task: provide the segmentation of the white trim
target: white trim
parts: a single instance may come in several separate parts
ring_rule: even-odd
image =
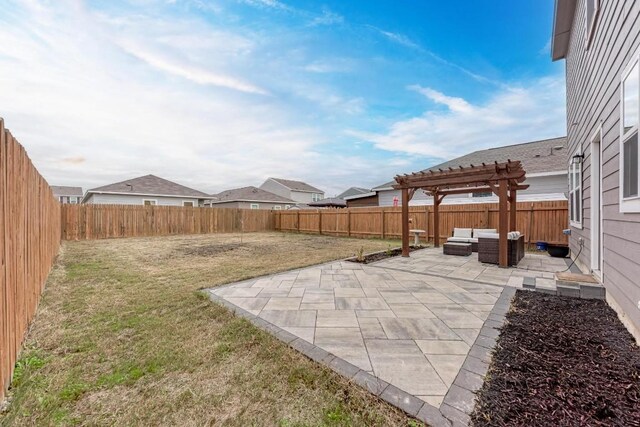
[[[182,206],[186,208],[185,203],[189,203],[192,205],[189,207],[197,207],[197,203],[195,201],[191,200],[182,200]]]
[[[158,204],[158,200],[156,199],[147,199],[143,198],[142,201],[142,205],[145,206],[145,202],[149,201],[150,202],[154,202],[154,203],[150,205],[155,206],[159,205]]]
[[[563,171],[556,171],[546,172],[532,173],[528,173],[526,174],[526,178],[544,177],[549,176],[556,176],[567,175],[567,171]]]
[[[640,140],[640,133],[639,129],[640,119],[640,105],[638,107],[638,117],[636,121],[636,125],[625,134],[624,129],[624,81],[631,73],[636,65],[638,65],[639,80],[640,78],[640,48],[632,56],[629,62],[625,67],[621,75],[620,84],[620,112],[619,121],[620,125],[619,150],[619,209],[620,213],[636,213],[640,212],[640,193],[636,196],[626,198],[623,196],[624,192],[624,142],[633,136],[634,132],[637,133]],[[640,83],[639,85],[638,103],[640,104]]]
[[[256,210],[261,208],[260,207],[259,203],[251,203],[250,205],[250,209]]]
[[[282,206],[280,205],[274,205],[273,208],[273,210],[282,210]]]
[[[588,50],[594,37],[596,24],[597,23],[600,9],[600,0],[586,0],[585,5],[585,32],[586,42],[585,46],[586,50]],[[591,22],[589,22],[588,9],[588,5],[590,1],[594,1],[594,7],[593,14],[591,18]]]
[[[569,203],[569,217],[571,226],[578,229],[583,229],[583,215],[584,211],[583,188],[583,170],[584,156],[581,162],[573,163],[573,157],[583,155],[582,148],[581,146],[570,159],[569,168],[569,195],[568,199]],[[577,212],[573,212],[574,204],[572,198],[580,201],[580,208]],[[576,171],[578,175],[578,181],[572,186],[573,176]],[[572,216],[577,213],[577,220],[572,219]]]
[[[591,152],[590,165],[590,189],[591,193],[590,202],[590,233],[591,259],[590,261],[591,271],[602,279],[604,246],[603,243],[603,211],[602,188],[602,124],[600,124],[590,139],[590,148]],[[597,222],[597,226],[594,226],[594,218]],[[598,167],[595,169],[596,162]],[[598,189],[597,193],[593,190]]]

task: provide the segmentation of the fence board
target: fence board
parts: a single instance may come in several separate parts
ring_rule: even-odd
[[[4,126],[4,122],[0,117],[0,399],[2,399],[11,379],[14,367],[29,324],[35,313],[45,281],[59,249],[61,216],[59,203],[55,199],[48,184],[35,168],[24,149]]]
[[[228,208],[214,208],[161,206],[80,204],[82,205],[63,205],[61,209],[61,236],[63,240],[77,240],[131,237],[141,237],[186,234],[195,234],[268,231],[275,229],[274,218],[271,211]]]
[[[275,229],[281,231],[310,233],[343,236],[385,238],[401,238],[401,207],[367,207],[359,208],[317,210],[273,211]],[[517,202],[517,229],[525,235],[525,240],[529,245],[541,240],[551,243],[567,243],[567,237],[561,232],[568,227],[568,207],[566,201],[543,201],[539,202]],[[440,205],[440,220],[441,240],[450,236],[454,227],[465,228],[499,228],[498,203],[477,203],[479,204]],[[426,230],[430,241],[433,241],[433,206],[412,206],[410,210],[410,228]]]

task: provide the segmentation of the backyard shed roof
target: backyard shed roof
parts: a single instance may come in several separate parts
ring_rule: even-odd
[[[83,192],[81,187],[67,186],[53,186],[52,184],[51,188],[55,196],[71,196],[82,197]]]
[[[290,190],[306,192],[323,193],[323,191],[306,183],[301,181],[284,179],[278,178],[269,178],[272,180],[290,189]]]
[[[207,198],[208,195],[199,191],[153,175],[147,175],[115,183],[91,189],[86,193],[103,193],[156,195],[201,198]]]
[[[236,201],[265,202],[287,203],[294,204],[296,202],[290,199],[261,189],[253,186],[245,187],[227,190],[210,196],[211,202],[214,203],[218,203]]]
[[[359,187],[351,187],[336,196],[336,198],[343,199],[353,196],[365,194],[370,192],[371,190],[365,188]]]

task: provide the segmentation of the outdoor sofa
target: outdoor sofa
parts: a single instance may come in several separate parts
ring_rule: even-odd
[[[497,233],[497,229],[483,229],[461,228],[454,228],[453,232],[453,236],[448,238],[447,241],[449,243],[471,243],[472,252],[478,252],[478,235],[484,233]]]
[[[478,260],[484,263],[499,264],[499,233],[479,233],[478,238]],[[516,231],[507,233],[508,243],[508,265],[513,266],[518,264],[525,254],[524,235]]]

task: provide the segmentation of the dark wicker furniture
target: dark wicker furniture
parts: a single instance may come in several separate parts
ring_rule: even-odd
[[[443,245],[443,252],[445,255],[468,256],[472,254],[472,243],[458,243],[448,242]]]
[[[480,237],[478,240],[478,260],[484,263],[499,264],[499,238],[490,238]],[[513,239],[508,239],[508,266],[516,266],[525,255],[524,240],[524,235],[521,235],[517,240]]]

